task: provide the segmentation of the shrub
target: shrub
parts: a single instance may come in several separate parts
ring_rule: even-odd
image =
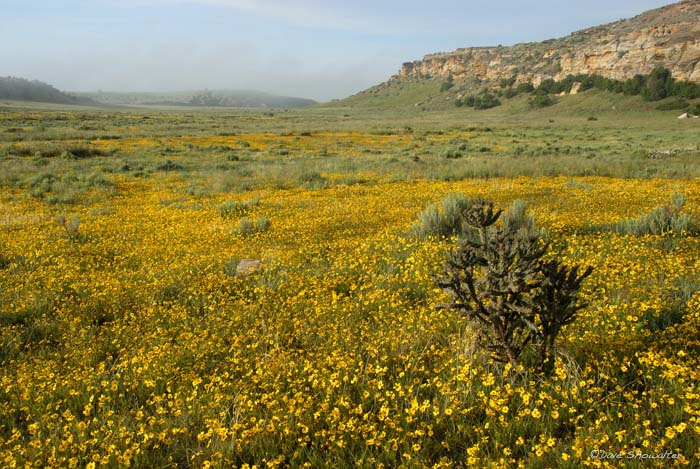
[[[513,77],[506,79],[501,79],[499,84],[502,89],[511,88],[515,84],[516,78],[514,75]]]
[[[246,217],[244,217],[239,220],[238,230],[238,234],[244,237],[249,237],[262,232],[266,231],[271,226],[271,222],[269,218],[265,217],[261,217],[256,220],[255,221]]]
[[[432,204],[419,214],[418,221],[411,229],[413,235],[420,239],[425,239],[429,237],[440,239],[448,238],[454,236],[463,236],[470,230],[464,223],[462,213],[471,203],[470,199],[462,193],[453,193],[445,197],[440,203]]]
[[[482,110],[492,108],[500,105],[501,103],[499,99],[494,95],[487,90],[483,90],[483,91],[477,94],[466,97],[463,103],[468,106],[473,107],[478,110]]]
[[[624,234],[630,234],[638,236],[649,235],[664,235],[669,234],[676,237],[681,237],[690,231],[695,230],[692,226],[692,220],[689,214],[681,212],[686,202],[686,198],[683,194],[675,193],[671,199],[671,203],[666,205],[657,207],[650,211],[640,215],[637,219],[624,221],[610,227],[608,229]]]
[[[553,97],[539,90],[528,100],[528,104],[533,108],[537,108],[537,109],[551,106],[556,103]]]
[[[255,228],[256,232],[262,232],[267,230],[271,225],[271,221],[269,218],[265,217],[261,217],[256,220]]]
[[[533,215],[528,212],[528,203],[517,198],[512,203],[508,210],[504,213],[501,221],[503,226],[507,231],[512,233],[518,238],[527,239],[534,238],[549,239],[549,234],[547,230],[537,226]]]
[[[684,110],[688,108],[690,104],[686,100],[677,98],[663,103],[656,106],[656,109],[664,111],[673,110]]]
[[[574,320],[578,311],[585,306],[577,299],[581,283],[593,271],[590,267],[580,272],[579,266],[567,267],[557,259],[543,260],[549,245],[534,232],[526,234],[521,223],[529,223],[521,204],[512,219],[505,218],[501,226],[495,225],[503,211],[494,211],[493,203],[476,198],[462,213],[462,221],[478,233],[477,239],[464,239],[449,253],[443,276],[437,279],[437,285],[451,295],[452,303],[438,307],[451,309],[470,320],[477,330],[480,345],[486,349],[494,361],[514,365],[521,363],[532,366],[538,371],[549,374],[553,371],[556,351],[556,339],[562,328]]]
[[[184,169],[185,168],[181,165],[170,160],[167,160],[163,163],[159,164],[156,168],[157,170],[164,171],[180,171]]]
[[[58,175],[46,172],[37,174],[27,179],[24,183],[28,186],[29,192],[32,197],[39,198],[50,204],[55,204],[64,203],[68,204],[77,202],[80,195],[92,188],[103,187],[108,187],[112,184],[100,173],[78,174],[80,175],[70,174]]]
[[[463,153],[463,149],[466,149],[466,145],[464,148],[458,147],[454,147],[445,149],[442,154],[445,159],[458,159],[463,157],[464,155]]]
[[[57,224],[63,228],[68,236],[70,240],[78,240],[80,237],[79,229],[80,223],[80,217],[74,216],[69,218],[64,215],[60,215],[55,218]]]
[[[12,261],[10,257],[6,255],[4,246],[0,243],[0,270],[4,270],[4,269],[8,268]]]
[[[641,74],[636,74],[635,76],[625,81],[622,87],[623,93],[627,95],[640,95],[647,79]]]
[[[700,98],[700,84],[689,82],[674,82],[671,87],[673,96],[679,96],[688,99],[693,99]]]
[[[508,88],[503,92],[503,96],[508,99],[510,99],[518,95],[517,94],[516,90],[511,87],[512,88]]]
[[[443,92],[447,91],[453,87],[454,83],[453,79],[451,75],[448,75],[446,81],[442,83],[440,87],[440,91]]]
[[[247,217],[244,217],[239,220],[238,228],[238,232],[241,236],[246,237],[252,236],[255,232],[255,222]]]
[[[535,88],[534,87],[531,82],[525,82],[517,85],[516,90],[517,94],[529,93],[533,92]]]
[[[90,158],[96,156],[104,156],[105,152],[95,148],[88,145],[74,145],[66,148],[60,152],[61,156],[68,159],[83,159]],[[47,157],[55,155],[48,153],[41,155]]]
[[[259,205],[259,200],[255,199],[250,199],[252,200],[238,201],[233,200],[224,202],[219,208],[219,213],[222,218],[230,218],[243,215],[253,207]]]
[[[303,171],[299,177],[300,183],[304,186],[311,189],[318,189],[326,187],[328,184],[328,180],[324,177],[317,171]]]
[[[670,95],[673,82],[670,71],[663,66],[659,66],[654,69],[646,79],[645,85],[641,90],[641,94],[644,100],[649,101],[655,101],[663,99]]]

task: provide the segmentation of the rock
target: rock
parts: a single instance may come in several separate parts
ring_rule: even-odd
[[[571,95],[575,95],[579,92],[582,85],[582,83],[578,82],[574,82],[572,85],[572,87],[570,93]]]
[[[678,119],[688,119],[690,117],[688,113],[686,113],[688,112],[684,113],[679,116],[678,115]]]
[[[236,277],[242,277],[257,271],[261,269],[261,260],[251,259],[243,259],[237,264],[235,273]]]

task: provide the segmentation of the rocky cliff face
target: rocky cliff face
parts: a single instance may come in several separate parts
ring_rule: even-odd
[[[596,74],[623,81],[637,74],[648,74],[656,65],[662,65],[671,70],[674,78],[683,81],[700,82],[700,0],[687,0],[664,7],[646,12],[636,17],[576,32],[564,38],[535,43],[527,43],[506,47],[485,47],[463,48],[452,52],[425,55],[424,60],[404,63],[396,79],[432,76],[475,77],[482,80],[494,82],[516,76],[516,82],[531,81],[536,85],[545,78],[561,79],[571,74]]]

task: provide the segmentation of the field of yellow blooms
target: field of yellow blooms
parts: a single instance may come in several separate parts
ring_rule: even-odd
[[[111,174],[112,191],[64,209],[64,224],[56,223],[57,208],[27,194],[26,187],[0,189],[1,287],[0,458],[1,467],[525,467],[529,468],[618,466],[617,452],[628,467],[697,466],[700,460],[700,238],[633,237],[590,228],[632,218],[667,201],[672,193],[686,193],[690,214],[700,218],[700,180],[541,177],[455,181],[392,181],[313,188],[256,187],[244,192],[190,194],[182,178],[165,173],[143,179]],[[584,282],[582,297],[590,304],[560,337],[561,354],[553,377],[544,380],[521,369],[495,367],[476,352],[468,325],[449,311],[434,308],[447,299],[434,283],[451,242],[414,240],[408,234],[420,210],[454,191],[487,198],[506,208],[515,198],[527,201],[539,224],[550,231],[554,251],[570,264],[592,265],[594,274]],[[261,259],[261,270],[236,277],[235,264],[243,259]],[[266,229],[241,232],[240,218],[270,220]],[[238,203],[239,211],[223,217],[225,203]],[[669,459],[641,459],[667,452]],[[663,319],[674,314],[678,320],[665,324]]]

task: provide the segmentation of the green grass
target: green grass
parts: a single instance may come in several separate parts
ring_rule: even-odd
[[[81,194],[109,189],[112,175],[122,175],[137,181],[163,171],[180,180],[186,180],[192,194],[205,195],[212,190],[241,194],[255,187],[310,188],[321,189],[338,185],[368,184],[377,179],[402,180],[459,180],[469,178],[563,175],[574,176],[596,175],[632,178],[662,177],[683,178],[700,177],[700,148],[696,140],[700,120],[678,120],[675,111],[660,111],[640,98],[591,90],[577,95],[558,97],[556,105],[536,110],[528,105],[529,93],[502,100],[502,105],[485,111],[453,106],[457,94],[478,91],[478,85],[455,80],[455,87],[440,93],[441,80],[389,82],[346,99],[301,110],[268,112],[230,109],[104,108],[46,105],[43,112],[37,103],[13,103],[0,109],[0,186],[30,187],[37,198],[58,204],[75,204]],[[327,132],[357,132],[386,139],[389,144],[361,143],[330,138],[322,148],[307,150],[304,139],[316,140],[312,133]],[[248,135],[262,131],[273,138],[262,148],[250,145]],[[226,143],[179,143],[177,139],[222,137]],[[140,138],[155,140],[155,145],[132,148],[124,142]]]

